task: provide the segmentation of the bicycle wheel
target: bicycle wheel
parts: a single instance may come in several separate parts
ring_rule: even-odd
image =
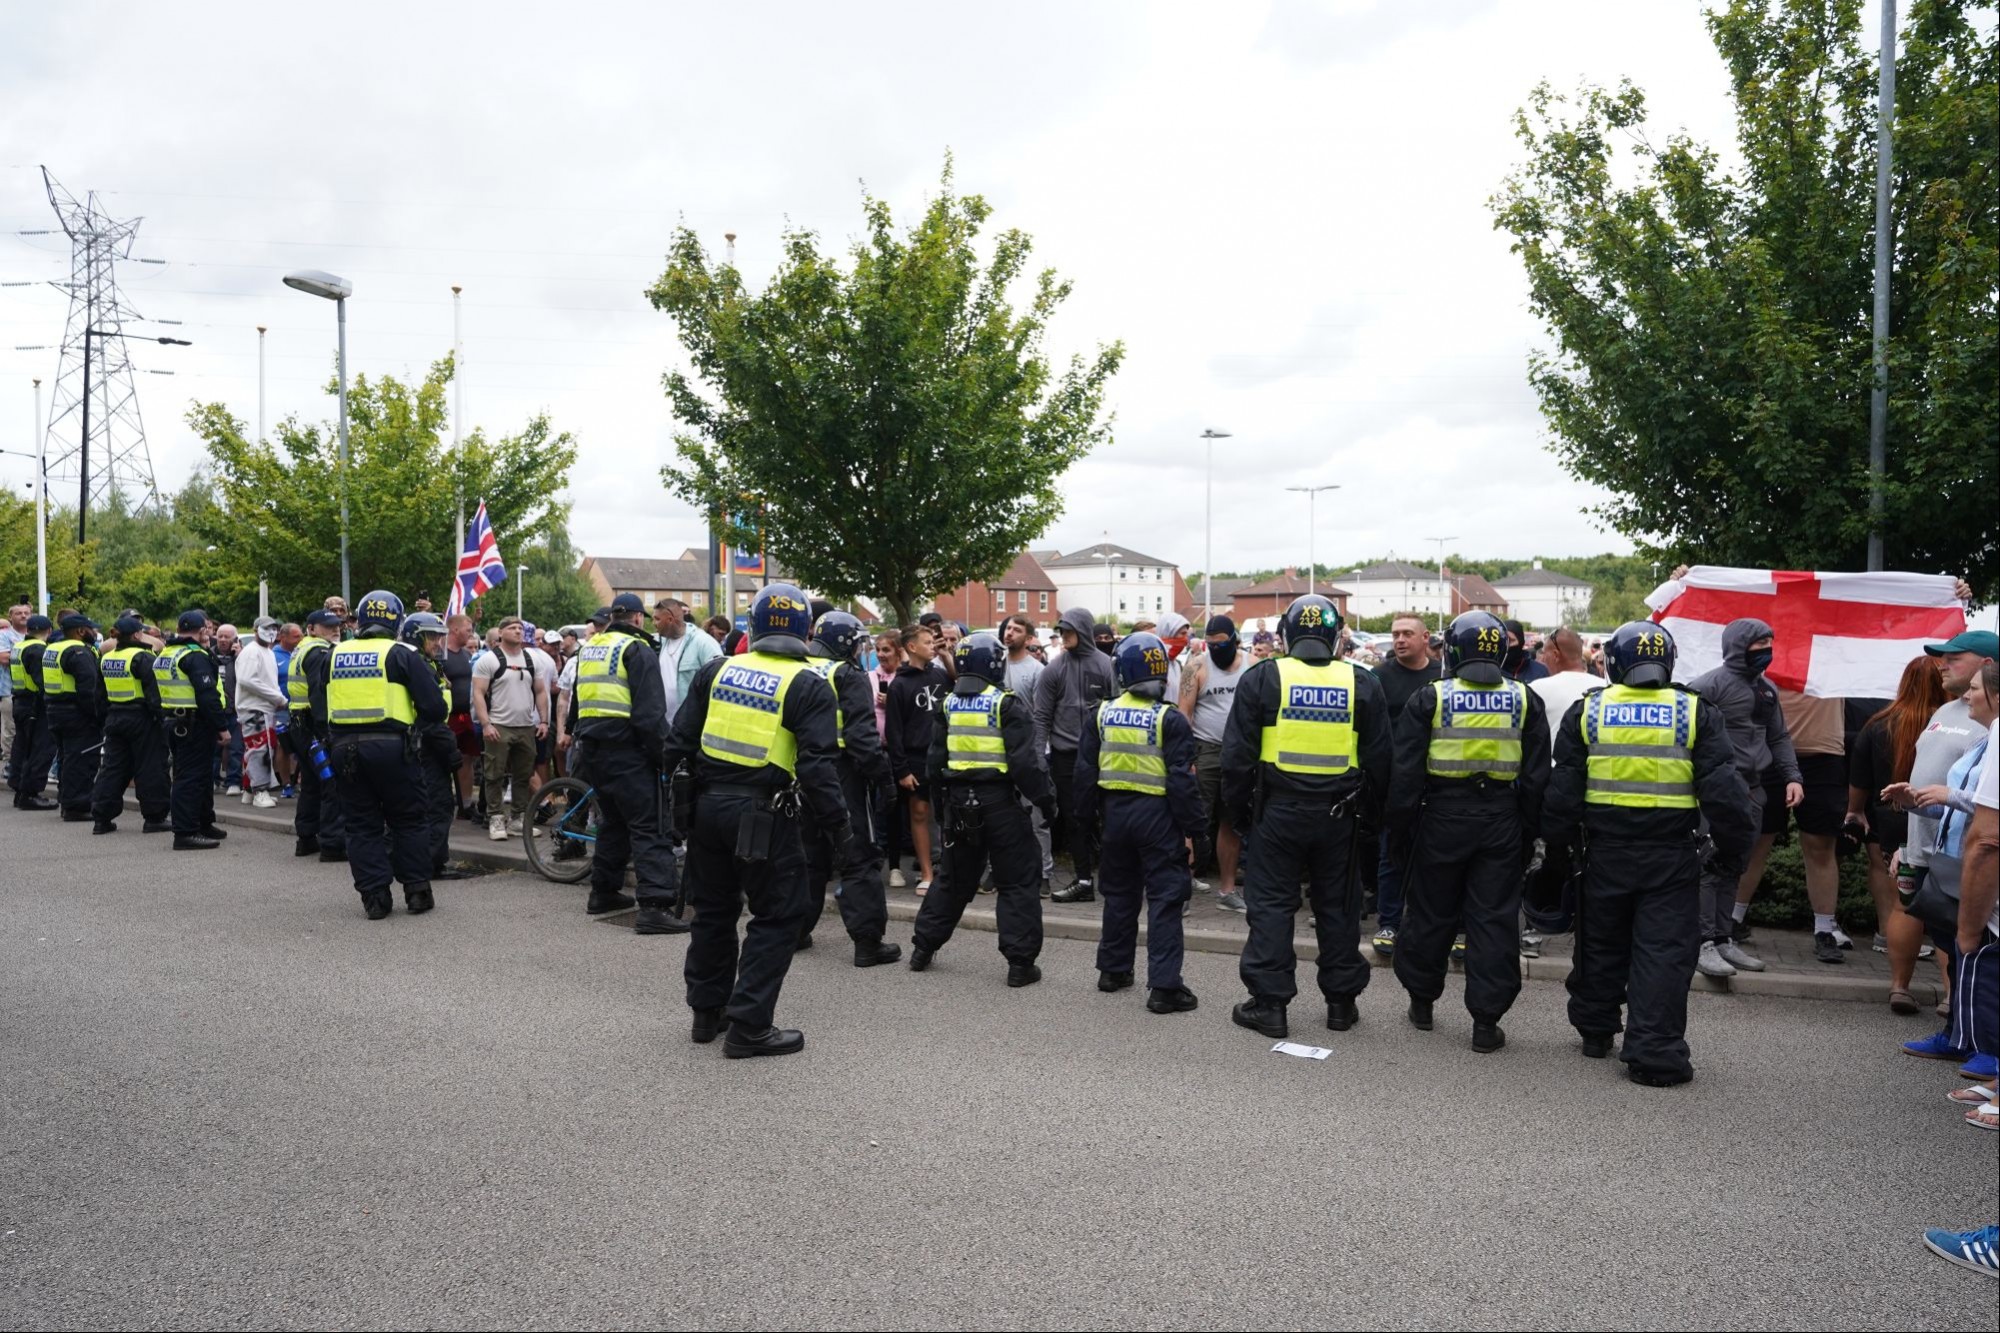
[[[545,783],[535,795],[522,826],[522,838],[531,865],[544,877],[558,883],[578,883],[590,874],[599,817],[593,787],[577,778],[561,778]]]

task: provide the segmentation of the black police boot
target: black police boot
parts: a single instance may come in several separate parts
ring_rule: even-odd
[[[1645,1086],[1665,1088],[1680,1085],[1691,1081],[1693,1076],[1691,1072],[1647,1068],[1634,1064],[1628,1066],[1628,1077],[1632,1082]]]
[[[919,972],[925,971],[930,965],[934,957],[934,950],[925,948],[913,942],[908,964],[909,970]]]
[[[406,885],[404,889],[406,909],[412,915],[421,914],[432,910],[435,905],[433,891],[428,881],[412,885]]]
[[[810,951],[814,946],[814,941],[812,933],[808,932],[799,936],[795,944],[795,954]]]
[[[1191,1011],[1198,1007],[1198,999],[1192,991],[1183,986],[1173,989],[1154,988],[1149,991],[1146,1007],[1153,1014],[1164,1014]]]
[[[227,839],[228,833],[213,822],[202,826],[199,831],[201,836],[213,839],[219,842]],[[346,859],[343,854],[342,859]]]
[[[168,833],[172,831],[172,824],[168,821],[145,820],[142,824],[142,834]]]
[[[1022,988],[1039,982],[1042,978],[1042,971],[1035,963],[1010,963],[1005,983],[1011,988]]]
[[[112,834],[118,831],[114,821],[93,821],[92,835]]]
[[[902,958],[901,946],[877,940],[856,941],[854,947],[854,967],[863,968],[892,963]]]
[[[88,810],[64,809],[61,814],[62,822],[91,822],[92,817]]]
[[[1051,901],[1067,904],[1092,902],[1096,900],[1092,881],[1087,878],[1079,878],[1071,886],[1054,892],[1050,895]]]
[[[636,934],[647,935],[682,934],[691,931],[691,922],[675,916],[665,908],[653,906],[643,906],[636,914],[633,929]]]
[[[743,1025],[732,1023],[724,1042],[724,1056],[731,1059],[787,1055],[801,1051],[804,1046],[804,1034],[800,1031],[769,1026],[761,1031],[748,1030]]]
[[[697,1044],[709,1044],[720,1034],[724,1024],[723,1010],[720,1008],[694,1009],[691,1031],[691,1039]]]
[[[200,834],[176,835],[172,844],[173,850],[211,850],[220,847],[220,842]]]
[[[1097,983],[1097,988],[1103,993],[1114,993],[1130,987],[1134,984],[1134,974],[1128,971],[1122,972],[1101,971]]]
[[[1434,1029],[1433,1002],[1412,997],[1409,1003],[1408,1015],[1410,1023],[1419,1030],[1428,1032]]]
[[[303,857],[315,855],[322,849],[316,835],[297,838],[294,853],[295,857]]]
[[[1285,1005],[1277,1002],[1253,997],[1236,1005],[1232,1010],[1232,1021],[1240,1026],[1254,1030],[1274,1039],[1283,1039],[1289,1036]]]
[[[1613,1034],[1600,1032],[1582,1032],[1582,1053],[1586,1058],[1599,1059],[1606,1058],[1611,1052],[1613,1041]]]
[[[360,895],[367,918],[372,921],[384,919],[391,914],[393,907],[393,898],[387,888]]]
[[[614,890],[601,892],[593,888],[586,905],[586,913],[593,915],[599,915],[631,908],[636,904],[633,896]]]
[[[1359,1019],[1358,1008],[1354,999],[1350,998],[1328,1001],[1326,1026],[1336,1032],[1349,1030]]]
[[[1506,1039],[1504,1032],[1496,1023],[1475,1020],[1471,1047],[1478,1053],[1484,1054],[1496,1052],[1505,1045]]]
[[[44,812],[57,809],[57,802],[38,796],[25,796],[16,798],[15,807],[26,811]]]

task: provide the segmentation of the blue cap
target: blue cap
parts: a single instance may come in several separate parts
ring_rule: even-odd
[[[1992,631],[1978,630],[1967,630],[1940,644],[1926,645],[1924,651],[1933,656],[1965,652],[1989,659],[2000,659],[2000,635]]]

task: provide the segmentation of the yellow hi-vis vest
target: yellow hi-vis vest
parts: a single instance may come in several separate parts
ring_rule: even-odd
[[[1587,752],[1585,803],[1644,809],[1697,807],[1693,757],[1697,701],[1693,695],[1667,688],[1645,689],[1616,685],[1586,695],[1580,723]]]
[[[327,689],[328,724],[334,726],[382,728],[384,723],[395,722],[407,727],[415,723],[414,705],[405,687],[388,679],[385,668],[390,654],[398,650],[416,651],[395,639],[375,638],[346,642],[333,649]]]
[[[157,656],[155,662],[156,681],[163,709],[192,709],[196,707],[195,687],[184,671],[181,660],[189,654],[205,652],[197,643],[180,643],[167,645]]]
[[[1277,723],[1263,730],[1259,758],[1283,772],[1336,776],[1358,767],[1358,743],[1353,720],[1355,670],[1351,664],[1337,661],[1314,665],[1288,656],[1277,660],[1280,699]]]
[[[1096,720],[1101,734],[1098,785],[1101,789],[1131,791],[1164,797],[1167,786],[1167,767],[1164,748],[1164,717],[1168,706],[1128,692],[1099,706]]]
[[[303,640],[294,654],[289,666],[286,689],[289,711],[303,711],[310,707],[309,683],[306,672],[307,663],[313,660],[317,653],[331,650],[331,644],[326,640],[313,635]]]
[[[58,640],[52,638],[45,649],[42,660],[44,693],[50,699],[74,698],[77,692],[77,681],[61,665],[61,656],[70,649],[81,645],[80,641],[65,639]]]
[[[832,659],[808,658],[807,667],[825,679],[834,694],[835,702],[837,743],[839,748],[846,749],[844,710],[841,706],[835,677],[841,663]]]
[[[788,774],[796,776],[797,739],[780,721],[784,699],[801,673],[814,678],[818,675],[802,660],[753,651],[728,659],[711,681],[701,747],[707,757],[751,769],[773,764]]]
[[[143,655],[151,657],[151,650],[144,647],[114,649],[103,654],[100,664],[104,688],[108,702],[114,705],[140,703],[143,699],[143,685],[136,673],[136,659]]]
[[[39,687],[27,669],[26,650],[31,647],[46,648],[42,640],[23,639],[14,645],[10,665],[10,676],[13,690],[18,693],[35,693],[39,691]]]
[[[1528,690],[1520,683],[1509,679],[1490,687],[1454,678],[1438,682],[1426,766],[1427,774],[1453,778],[1487,777],[1510,783],[1519,776],[1522,758],[1522,738],[1528,710]]]
[[[1001,726],[1001,706],[1007,692],[989,682],[980,693],[972,695],[946,694],[944,703],[948,771],[955,773],[1004,775],[1008,768]]]
[[[575,687],[577,692],[579,721],[598,718],[629,718],[632,711],[631,683],[624,650],[638,640],[629,634],[606,631],[593,636],[579,652]]]

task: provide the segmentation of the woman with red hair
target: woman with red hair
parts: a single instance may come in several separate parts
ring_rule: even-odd
[[[1865,839],[1870,891],[1876,907],[1878,926],[1875,948],[1887,951],[1891,962],[1890,1008],[1900,1014],[1915,1014],[1919,1008],[1909,989],[1917,960],[1933,952],[1924,941],[1924,926],[1900,908],[1890,868],[1890,857],[1906,843],[1908,815],[1881,801],[1880,794],[1888,784],[1908,782],[1918,738],[1946,698],[1934,658],[1919,655],[1905,667],[1894,700],[1866,722],[1849,755],[1849,791],[1846,823]]]

